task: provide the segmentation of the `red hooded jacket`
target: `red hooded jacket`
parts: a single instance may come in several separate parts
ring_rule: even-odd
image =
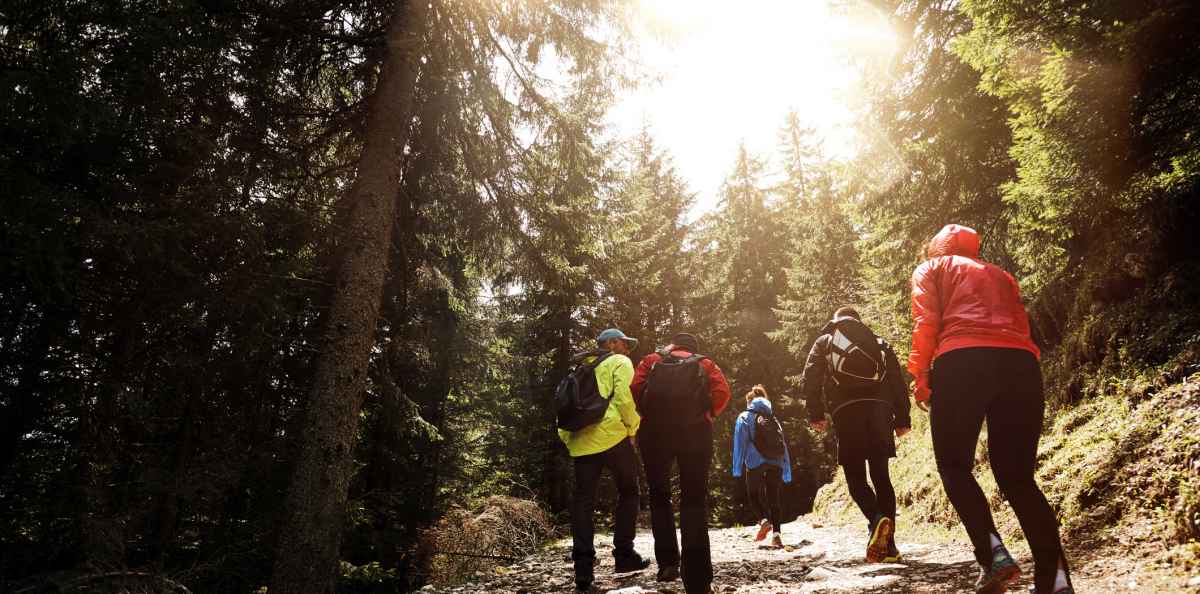
[[[953,350],[972,347],[1001,347],[1027,350],[1040,357],[1040,352],[1031,337],[1027,314],[1021,302],[1018,284],[1010,274],[995,265],[978,260],[980,238],[972,228],[952,224],[943,228],[930,243],[927,260],[915,269],[911,282],[912,293],[911,304],[914,323],[911,350],[907,367],[916,379],[915,399],[921,402],[929,398],[929,371],[933,361],[940,355]]]

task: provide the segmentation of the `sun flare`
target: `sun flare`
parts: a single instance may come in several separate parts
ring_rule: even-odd
[[[679,170],[699,194],[699,210],[706,210],[715,204],[717,187],[730,166],[738,143],[743,141],[752,152],[766,154],[774,150],[778,131],[788,111],[795,109],[806,124],[814,129],[828,156],[841,159],[853,155],[855,144],[854,124],[859,83],[865,61],[889,59],[897,45],[897,37],[884,16],[865,4],[835,7],[822,0],[745,0],[732,9],[729,3],[712,0],[640,0],[638,29],[642,63],[651,71],[650,81],[621,101],[611,118],[621,132],[635,132],[645,123],[661,146],[671,153]]]

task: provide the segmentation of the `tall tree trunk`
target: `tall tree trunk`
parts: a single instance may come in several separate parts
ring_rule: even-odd
[[[358,175],[346,202],[350,210],[340,236],[340,254],[335,286],[314,371],[314,380],[305,414],[305,431],[286,499],[270,588],[271,594],[332,593],[337,570],[339,546],[352,467],[352,451],[364,392],[370,351],[374,340],[400,183],[401,161],[411,128],[413,95],[429,0],[397,0],[387,36],[388,50],[368,117],[366,142],[358,166]]]

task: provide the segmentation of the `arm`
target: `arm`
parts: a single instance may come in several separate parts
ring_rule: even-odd
[[[814,422],[825,420],[825,411],[823,394],[827,370],[826,371],[825,353],[829,339],[829,335],[821,335],[814,343],[806,359],[803,375],[802,392],[806,402],[809,420]]]
[[[911,305],[914,324],[912,335],[912,345],[907,367],[909,371],[915,378],[914,396],[918,402],[925,402],[930,397],[929,381],[929,371],[934,353],[936,351],[941,324],[941,311],[942,307],[935,282],[936,260],[930,260],[917,267],[913,274],[911,285]]]
[[[749,429],[747,420],[748,414],[744,413],[739,415],[735,422],[732,453],[732,475],[735,477],[742,477],[744,469],[744,460],[748,447],[750,439]]]
[[[785,436],[783,461],[784,465],[782,469],[782,479],[785,484],[790,484],[792,481],[792,469],[790,457],[790,452],[787,444],[786,435]]]
[[[731,389],[725,377],[719,367],[710,359],[705,358],[700,362],[707,374],[712,403],[711,416],[710,421],[718,417],[728,404],[731,399]]]
[[[885,387],[889,399],[892,404],[895,415],[893,425],[897,429],[911,427],[910,408],[907,385],[902,376],[902,371],[895,352],[891,346],[885,342],[884,347],[885,362],[887,367],[887,383]]]
[[[632,362],[626,357],[622,355],[616,355],[617,363],[613,371],[613,378],[614,386],[612,394],[612,406],[616,407],[629,436],[634,436],[638,430],[641,420],[636,408],[630,387],[634,374]]]

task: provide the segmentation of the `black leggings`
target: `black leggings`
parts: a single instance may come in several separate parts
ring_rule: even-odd
[[[759,519],[767,519],[777,533],[781,530],[781,519],[779,493],[782,483],[782,473],[781,469],[772,464],[765,462],[756,468],[748,470],[745,475],[748,497],[753,508]]]
[[[895,519],[896,511],[896,498],[888,470],[888,457],[883,456],[873,458],[868,461],[871,480],[875,490],[867,483],[867,475],[863,461],[843,465],[848,490],[852,498],[872,526],[878,517],[884,516]]]
[[[1014,510],[1034,556],[1036,589],[1040,592],[1051,592],[1059,560],[1066,569],[1055,514],[1034,479],[1038,443],[1043,422],[1044,402],[1041,373],[1036,357],[1028,351],[1006,348],[977,347],[954,350],[940,356],[935,361],[931,377],[931,431],[937,465],[947,496],[957,512],[974,546],[976,559],[986,567],[992,560],[990,537],[996,530],[987,499],[972,474],[981,424],[986,420],[988,427],[988,455],[997,485]]]

